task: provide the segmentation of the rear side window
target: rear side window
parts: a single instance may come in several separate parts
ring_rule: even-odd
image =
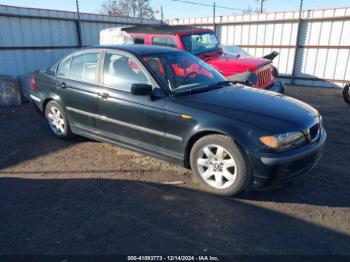
[[[97,53],[85,53],[74,57],[71,64],[69,78],[74,80],[93,83],[97,81],[97,66],[100,54],[96,52]]]
[[[153,45],[162,46],[172,47],[176,48],[177,46],[176,42],[174,38],[166,37],[153,37],[152,39],[152,43]]]
[[[67,59],[60,64],[58,68],[58,76],[61,77],[68,78],[69,74],[70,67],[72,59],[72,57],[71,57]]]
[[[140,36],[133,36],[134,42],[134,44],[139,44],[143,45],[144,43],[144,37]]]

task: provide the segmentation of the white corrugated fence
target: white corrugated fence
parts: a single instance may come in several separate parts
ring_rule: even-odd
[[[101,29],[126,25],[139,24],[141,20],[131,18],[92,14],[80,13],[80,28],[78,25],[78,21],[76,13],[72,12],[27,8],[0,5],[0,75],[4,74],[14,76],[16,76],[27,73],[39,68],[50,66],[60,58],[77,48],[84,46],[99,45],[99,33]],[[156,24],[160,21],[152,20],[143,20],[141,23],[148,24]]]
[[[344,8],[303,11],[299,20],[299,12],[283,12],[216,17],[215,21],[217,34],[224,45],[236,45],[240,46],[253,55],[259,57],[269,53],[274,50],[281,52],[274,62],[278,68],[282,78],[289,84],[293,78],[293,83],[303,85],[333,87],[343,87],[346,82],[350,82],[350,7]],[[172,25],[195,25],[203,27],[213,27],[213,17],[203,17],[201,18],[175,19],[167,21]],[[298,34],[298,24],[300,29]]]

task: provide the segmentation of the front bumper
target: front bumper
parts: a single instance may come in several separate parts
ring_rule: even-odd
[[[284,94],[285,90],[284,84],[280,81],[276,81],[273,83],[274,84],[266,88],[267,90],[272,91],[279,93]]]
[[[278,154],[266,154],[259,157],[255,157],[253,160],[254,164],[254,178],[255,186],[258,187],[267,185],[276,184],[290,180],[307,172],[313,169],[323,154],[325,142],[327,137],[326,131],[322,128],[320,137],[315,142],[293,150]]]

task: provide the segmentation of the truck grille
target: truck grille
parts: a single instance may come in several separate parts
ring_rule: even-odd
[[[272,84],[273,78],[272,71],[270,66],[266,66],[261,69],[260,68],[257,72],[258,79],[257,86],[261,88],[264,88]]]

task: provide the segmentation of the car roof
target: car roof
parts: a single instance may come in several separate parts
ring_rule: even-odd
[[[105,45],[95,46],[90,48],[86,48],[86,50],[91,49],[100,49],[98,48],[105,49],[113,49],[131,53],[135,55],[144,55],[157,54],[173,52],[184,52],[180,50],[175,48],[168,47],[154,46],[149,45],[129,44],[124,44],[122,45]]]
[[[138,26],[126,27],[122,28],[122,30],[128,33],[152,34],[154,34],[175,35],[177,35],[176,34],[185,32],[198,31],[212,31],[209,29],[201,28],[190,26],[185,26],[181,25],[179,26],[159,25],[140,25]]]

